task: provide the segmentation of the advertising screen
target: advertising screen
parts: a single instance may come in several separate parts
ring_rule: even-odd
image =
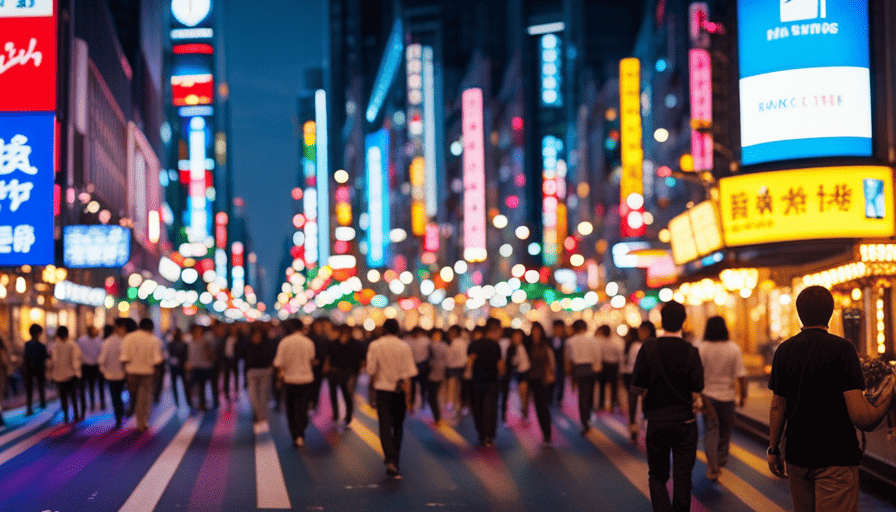
[[[740,0],[738,4],[742,159],[744,165],[800,158],[835,156],[871,156],[872,150],[871,99],[869,61],[869,29],[867,0]]]
[[[390,219],[390,205],[388,193],[389,143],[389,133],[387,129],[382,129],[377,132],[366,136],[366,166],[368,187],[367,194],[369,225],[367,232],[367,262],[369,267],[383,267],[386,263],[386,253],[389,241]]]
[[[64,227],[63,237],[64,253],[64,263],[67,268],[117,268],[126,264],[130,256],[131,234],[127,228],[111,225],[73,225]]]

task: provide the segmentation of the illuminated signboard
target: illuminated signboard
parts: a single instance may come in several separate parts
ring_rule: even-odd
[[[710,201],[704,201],[672,219],[669,224],[671,240],[672,255],[675,263],[681,265],[710,254],[723,247],[723,243],[719,218],[715,205]]]
[[[105,288],[89,287],[73,283],[69,281],[61,281],[55,285],[54,292],[54,296],[57,300],[97,307],[104,307],[107,295]]]
[[[423,86],[424,140],[425,175],[425,191],[426,213],[430,218],[435,217],[438,212],[438,188],[436,162],[436,115],[435,92],[434,63],[433,48],[426,45],[423,49]]]
[[[240,297],[244,294],[245,284],[244,251],[244,246],[242,242],[236,241],[231,244],[231,252],[233,260],[232,277],[232,292],[235,297]]]
[[[176,21],[185,26],[190,27],[194,27],[198,25],[208,17],[211,12],[211,0],[172,0],[172,13]]]
[[[389,133],[387,129],[382,129],[365,137],[366,154],[367,196],[369,223],[367,231],[367,263],[369,267],[383,267],[386,263],[386,252],[389,244],[390,220],[390,205],[388,193],[389,141]]]
[[[172,105],[177,106],[186,106],[209,105],[213,103],[214,99],[213,57],[210,44],[186,44],[174,46],[174,50],[171,81],[172,91]],[[193,49],[193,53],[186,52]]]
[[[0,266],[52,264],[54,260],[53,216],[54,212],[54,148],[55,118],[53,114],[23,114],[8,113],[0,115]]]
[[[316,164],[317,177],[316,179],[318,212],[317,216],[319,243],[318,251],[320,262],[328,261],[330,254],[330,211],[329,182],[328,141],[326,92],[321,89],[316,91],[315,98],[316,140],[317,145],[316,152],[317,159]]]
[[[411,231],[416,236],[424,236],[428,219],[426,208],[426,169],[427,163],[424,156],[424,134],[426,125],[424,117],[423,68],[423,47],[419,44],[413,44],[408,46],[406,50],[408,118],[407,125],[409,141],[411,145],[411,160],[409,168],[412,201],[411,208]]]
[[[314,121],[306,121],[303,125],[303,173],[305,180],[305,189],[302,197],[305,216],[304,232],[305,236],[304,258],[306,266],[313,266],[318,262],[319,256],[318,252],[317,201],[317,190],[315,185],[317,178],[316,164],[317,160],[316,153],[316,125]]]
[[[858,166],[854,167],[815,168],[743,175],[719,180],[720,213],[726,246],[737,246],[810,239],[884,237],[894,236],[893,187],[893,170],[887,167]]]
[[[464,207],[464,259],[473,262],[481,262],[487,258],[484,150],[483,104],[483,91],[479,88],[465,89],[462,95],[462,132],[464,148],[463,157]]]
[[[622,237],[642,236],[646,229],[643,220],[644,205],[643,194],[643,161],[640,89],[640,61],[635,58],[621,59],[619,68],[620,98],[620,125],[622,173],[620,179],[620,212]]]
[[[29,0],[28,2],[16,1],[0,2],[0,111],[33,111],[50,112],[56,110],[57,34],[53,0]]]
[[[738,4],[742,160],[745,165],[798,158],[834,156],[870,156],[872,152],[871,94],[869,64],[869,33],[868,2],[864,0],[792,0],[788,1],[740,0]]]
[[[542,105],[553,107],[560,107],[563,105],[561,89],[562,79],[562,41],[557,35],[550,33],[540,37],[541,61],[541,101]]]
[[[563,148],[563,142],[558,138],[548,134],[542,139],[543,205],[542,217],[543,229],[543,261],[545,265],[557,264],[559,239],[558,230],[558,212],[559,206],[558,181],[558,160]]]
[[[117,268],[126,264],[130,257],[131,233],[127,228],[111,225],[74,225],[64,227],[63,233],[64,259],[65,266],[71,268]]]
[[[708,51],[700,48],[690,49],[689,56],[690,78],[691,116],[692,129],[691,134],[691,152],[693,159],[694,170],[698,171],[709,170],[713,169],[713,138],[710,130],[712,125],[712,74],[711,59]]]
[[[207,148],[207,129],[205,121],[202,117],[194,117],[189,120],[189,134],[188,138],[189,158],[189,223],[189,240],[195,242],[203,242],[209,236],[209,219],[207,193],[206,162]]]

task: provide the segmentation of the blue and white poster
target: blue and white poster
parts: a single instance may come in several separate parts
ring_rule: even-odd
[[[117,268],[126,264],[130,258],[131,236],[130,230],[124,227],[113,225],[73,225],[64,227],[63,234],[63,242],[64,250],[63,259],[65,267],[74,268]]]
[[[869,28],[867,0],[739,0],[738,5],[742,160],[744,165],[783,160],[832,156],[872,156],[871,96],[869,62]]]
[[[0,117],[0,266],[37,265],[46,265],[54,263],[54,242],[53,233],[54,211],[54,144],[55,122],[54,114],[36,114],[2,113]]]

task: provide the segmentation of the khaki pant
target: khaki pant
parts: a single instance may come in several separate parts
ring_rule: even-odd
[[[859,512],[859,477],[858,466],[834,466],[821,468],[809,469],[787,464],[794,508],[795,512]]]
[[[138,430],[146,430],[148,427],[148,421],[151,410],[153,397],[153,390],[154,374],[147,375],[127,374],[128,386],[134,396],[131,397],[134,412]]]

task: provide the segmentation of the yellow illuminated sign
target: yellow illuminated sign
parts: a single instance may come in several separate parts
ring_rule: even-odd
[[[620,88],[620,129],[621,143],[620,150],[622,166],[622,173],[620,181],[620,191],[621,205],[632,194],[643,195],[643,184],[642,167],[643,163],[641,110],[640,97],[640,61],[636,58],[621,59],[619,68],[620,76],[619,80]]]
[[[671,238],[670,242],[675,263],[681,265],[710,254],[722,248],[723,244],[718,215],[715,205],[710,201],[703,201],[671,220],[668,227]]]
[[[726,178],[719,181],[720,211],[726,246],[737,246],[811,239],[883,237],[893,236],[896,229],[894,223],[893,170],[887,167],[873,166],[815,168],[752,174]]]
[[[316,126],[314,121],[306,121],[303,126],[303,142],[306,147],[316,145]]]
[[[670,220],[668,227],[673,258],[676,264],[681,265],[699,258],[699,254],[697,249],[689,214],[686,212]]]
[[[411,162],[409,169],[410,180],[412,188],[412,208],[411,212],[412,224],[412,233],[416,236],[424,236],[428,219],[425,210],[425,193],[424,189],[425,171],[425,159],[420,156],[416,156]]]

